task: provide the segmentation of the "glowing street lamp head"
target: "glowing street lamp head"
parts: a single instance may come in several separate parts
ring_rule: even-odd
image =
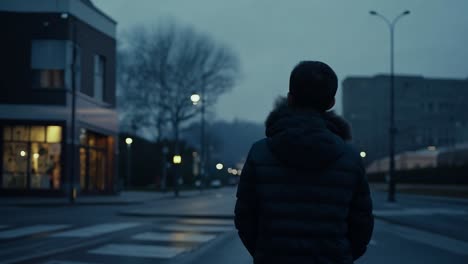
[[[235,169],[233,169],[232,172],[233,175],[237,175],[238,173],[239,172]]]
[[[218,170],[222,170],[224,166],[222,165],[224,164],[219,163],[217,164],[216,165],[216,169]]]
[[[125,141],[127,145],[131,145],[133,143],[133,139],[129,137],[128,136],[125,140]]]
[[[24,151],[20,151],[20,155],[21,157],[25,157],[26,156],[26,152]]]
[[[190,98],[193,104],[196,105],[200,102],[201,98],[199,94],[192,94]]]
[[[34,153],[33,156],[34,159],[38,159],[40,155],[38,153]]]
[[[361,151],[360,154],[361,157],[364,158],[367,156],[367,153],[363,151]]]
[[[182,162],[182,157],[179,155],[174,155],[173,158],[173,163],[176,164],[181,164]]]

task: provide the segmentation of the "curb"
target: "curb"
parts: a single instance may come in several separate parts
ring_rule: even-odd
[[[118,206],[119,205],[123,206],[144,204],[144,203],[153,201],[166,200],[188,199],[194,197],[198,197],[207,195],[211,194],[208,192],[204,192],[202,193],[198,193],[184,194],[182,193],[177,197],[171,194],[165,195],[160,196],[160,197],[144,199],[132,201],[98,201],[94,202],[90,201],[89,202],[83,201],[79,201],[80,199],[73,204],[67,201],[60,201],[58,202],[54,201],[33,203],[35,202],[18,202],[4,203],[0,203],[0,207],[7,207],[11,206],[18,207],[53,207],[76,206],[93,206],[114,205]]]
[[[20,203],[4,204],[0,205],[0,207],[12,206],[19,207],[60,207],[71,206],[69,207],[76,206],[92,206],[113,205],[135,205],[144,203],[144,201],[136,201],[132,202],[77,202],[72,204],[68,202],[52,203]]]
[[[205,219],[225,219],[232,220],[234,219],[234,215],[228,214],[168,214],[160,213],[130,212],[119,212],[118,214],[122,216],[143,217],[165,218],[184,218]]]

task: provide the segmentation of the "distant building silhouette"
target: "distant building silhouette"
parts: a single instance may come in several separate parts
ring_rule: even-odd
[[[396,141],[396,153],[420,149],[430,147],[453,146],[457,143],[468,142],[468,113],[467,109],[468,95],[468,79],[448,79],[426,78],[419,76],[395,76],[395,117],[397,130]],[[366,152],[366,163],[388,156],[389,136],[389,75],[378,75],[373,77],[348,77],[343,82],[343,109],[344,117],[352,124],[353,134],[353,142],[360,150]]]
[[[2,41],[0,41],[0,177],[0,193],[47,193],[66,194],[70,189],[72,171],[74,167],[74,185],[78,191],[101,192],[113,191],[116,183],[116,164],[118,121],[115,106],[115,96],[116,22],[99,10],[88,0],[1,0],[0,5],[0,23],[2,27]],[[75,148],[72,143],[72,95],[73,79],[76,88]],[[72,160],[72,151],[76,158]],[[73,67],[76,73],[73,78]]]

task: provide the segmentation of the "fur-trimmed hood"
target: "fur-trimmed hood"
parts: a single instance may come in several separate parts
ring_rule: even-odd
[[[286,98],[280,98],[277,101],[273,110],[269,115],[265,122],[266,132],[269,147],[275,156],[284,162],[296,166],[319,168],[327,165],[336,160],[343,154],[345,142],[351,140],[351,129],[347,122],[333,112],[320,113],[315,111],[297,111],[288,107]]]

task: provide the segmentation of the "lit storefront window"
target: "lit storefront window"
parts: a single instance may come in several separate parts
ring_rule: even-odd
[[[28,185],[32,189],[59,189],[61,182],[61,166],[60,162],[61,158],[62,127],[58,126],[4,126],[3,131],[3,177],[2,188],[28,189]]]

